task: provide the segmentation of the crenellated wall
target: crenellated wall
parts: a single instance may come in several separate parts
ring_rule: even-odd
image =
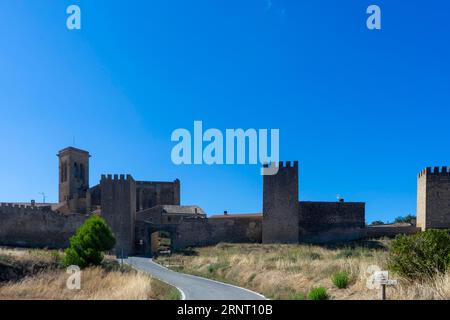
[[[235,215],[207,218],[203,211],[195,206],[180,206],[180,181],[164,182],[136,181],[129,175],[102,175],[99,185],[89,188],[89,152],[70,147],[59,151],[60,173],[59,182],[60,202],[54,206],[32,206],[0,204],[0,245],[61,248],[67,246],[69,239],[89,216],[72,212],[95,212],[101,214],[112,228],[117,240],[116,250],[129,254],[135,253],[136,243],[140,245],[138,252],[144,250],[158,229],[171,233],[174,248],[211,245],[221,242],[248,243],[270,243],[331,242],[418,232],[417,228],[409,226],[399,226],[365,228],[365,203],[299,201],[299,169],[297,161],[278,162],[278,174],[263,176],[263,215]],[[417,210],[417,226],[423,228],[450,228],[450,171],[448,167],[429,167],[418,173]]]
[[[55,213],[48,207],[22,206],[2,203],[0,206],[0,245],[32,247],[64,248],[68,246],[70,238],[88,217],[88,215],[74,214],[66,215]]]

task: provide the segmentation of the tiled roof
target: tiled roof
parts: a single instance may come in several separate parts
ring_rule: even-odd
[[[165,213],[174,214],[205,214],[205,213],[202,208],[199,207],[194,205],[187,206],[169,205],[161,205],[162,208]]]

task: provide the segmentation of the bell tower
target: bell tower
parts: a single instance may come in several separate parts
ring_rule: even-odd
[[[78,204],[78,199],[86,198],[86,192],[89,187],[89,159],[90,157],[89,152],[72,147],[68,147],[58,152],[59,164],[59,203],[67,202],[72,209],[77,210]]]

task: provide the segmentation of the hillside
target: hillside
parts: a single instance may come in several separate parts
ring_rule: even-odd
[[[247,288],[263,294],[271,299],[305,299],[311,288],[318,287],[325,287],[331,299],[362,299],[367,300],[378,299],[379,291],[367,288],[367,281],[375,265],[385,270],[388,251],[386,247],[390,240],[362,242],[331,247],[327,247],[304,245],[270,245],[248,244],[221,244],[214,246],[194,249],[173,255],[169,257],[159,257],[156,261],[178,271],[206,277],[226,282]],[[399,285],[387,289],[387,299],[450,299],[450,273],[430,281],[422,283],[410,283],[393,274],[390,277],[399,280]],[[332,278],[335,274],[343,272],[348,275],[349,282],[347,288],[339,289],[332,283]]]
[[[144,274],[138,272],[128,267],[122,267],[109,256],[101,267],[88,268],[82,271],[81,278],[81,290],[70,290],[65,286],[69,275],[60,263],[63,252],[48,250],[0,248],[0,300],[20,299],[33,300],[150,300],[166,300],[179,299],[179,294],[176,289]]]

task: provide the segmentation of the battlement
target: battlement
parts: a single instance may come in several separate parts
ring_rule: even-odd
[[[285,162],[281,161],[277,163],[274,162],[269,164],[267,163],[263,164],[264,169],[265,168],[269,168],[269,166],[275,167],[273,166],[280,168],[278,169],[291,168],[298,168],[298,161],[292,161],[294,162],[288,161]]]
[[[136,184],[139,186],[149,186],[166,185],[171,186],[174,184],[180,184],[180,180],[178,179],[177,179],[173,181],[136,181]]]
[[[418,177],[420,178],[424,176],[450,176],[450,168],[446,166],[439,167],[437,166],[435,167],[428,167],[424,169],[419,172]]]
[[[51,206],[42,206],[24,205],[20,205],[12,203],[0,203],[0,213],[11,214],[33,213],[42,212],[51,212]]]
[[[134,181],[133,177],[129,174],[113,174],[106,174],[108,175],[102,174],[101,177],[101,183],[113,182],[128,181]]]

